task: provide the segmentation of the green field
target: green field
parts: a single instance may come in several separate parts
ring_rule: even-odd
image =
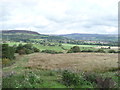
[[[97,47],[97,45],[82,45],[70,44],[62,44],[63,48],[68,49],[69,49],[74,46],[79,46],[81,49],[84,48],[88,49],[89,48]]]
[[[118,87],[118,73],[115,71],[107,71],[103,73],[99,72],[100,73],[96,72],[77,72],[77,73],[73,71],[75,74],[71,73],[63,74],[64,71],[58,69],[54,70],[47,70],[40,68],[34,68],[34,66],[31,68],[28,67],[30,59],[30,55],[23,55],[22,57],[18,55],[16,57],[16,63],[13,64],[13,65],[6,67],[4,67],[2,71],[3,71],[3,78],[2,87],[5,88],[98,88],[99,83],[92,82],[90,82],[98,77],[107,78],[112,78],[112,79],[116,84],[115,83],[115,88]],[[69,85],[65,84],[70,82],[64,81],[63,76],[63,75],[67,75],[65,79],[72,81],[69,83],[72,83],[68,86]],[[87,73],[87,77],[89,76],[88,80],[87,78],[86,80],[85,76]]]
[[[10,46],[22,44],[27,44],[25,43],[21,42],[23,43],[17,42],[8,42],[7,44],[11,45]]]
[[[73,46],[86,47],[97,47],[99,45],[82,45],[70,44],[61,44],[64,46],[73,47]]]
[[[74,46],[79,46],[80,48],[80,50],[96,50],[98,49],[94,47],[101,47],[98,45],[82,45],[70,44],[62,43],[62,46],[54,45],[56,46],[51,46],[40,44],[30,43],[34,45],[33,46],[39,49],[40,51],[45,50],[53,50],[59,52],[64,52],[65,50],[65,52]],[[20,42],[7,42],[10,46],[17,45],[19,45],[20,43]],[[107,52],[110,50],[108,49],[103,49]],[[26,44],[28,43],[21,42],[21,43],[22,44]],[[53,44],[55,43],[50,43]],[[107,47],[107,46],[106,45],[106,47]]]
[[[59,46],[44,46],[40,44],[34,44],[32,45],[41,50],[50,50],[59,51],[63,51],[63,49]]]

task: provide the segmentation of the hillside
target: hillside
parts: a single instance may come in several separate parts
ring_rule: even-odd
[[[117,41],[118,39],[118,35],[116,34],[86,34],[72,33],[74,34],[69,34],[61,35],[59,36],[63,36],[71,39],[78,40],[85,40],[98,41]]]
[[[14,34],[19,33],[23,33],[26,34],[24,33],[31,34],[41,35],[37,32],[33,31],[21,30],[3,30],[2,33],[7,33],[5,34],[12,33]]]
[[[2,32],[2,37],[3,41],[7,40],[18,41],[30,41],[32,39],[33,40],[34,39],[38,40],[36,39],[40,40],[38,39],[43,39],[46,40],[44,39],[51,40],[62,40],[67,38],[60,36],[53,36],[49,35],[39,34],[39,33],[34,31],[20,30],[7,30],[9,31],[5,30],[3,31]]]
[[[52,43],[66,43],[70,44],[83,45],[109,45],[116,46],[118,41],[117,35],[101,34],[80,34],[76,33],[72,34],[60,35],[48,35],[40,34],[34,31],[20,30],[12,30],[8,31],[2,31],[2,41],[7,41],[20,42],[20,41],[32,43],[37,43],[50,45]]]

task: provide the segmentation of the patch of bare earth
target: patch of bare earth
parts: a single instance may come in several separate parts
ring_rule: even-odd
[[[118,67],[118,54],[106,53],[78,53],[62,54],[48,54],[40,53],[37,53],[29,55],[30,60],[29,58],[28,65],[26,67],[32,68],[43,69],[69,69],[73,70],[86,71],[98,70],[102,70]]]

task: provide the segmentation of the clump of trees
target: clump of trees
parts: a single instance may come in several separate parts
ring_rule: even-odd
[[[114,50],[112,49],[107,52],[109,53],[118,53]]]
[[[67,53],[75,53],[80,52],[80,50],[79,46],[73,46],[70,50],[69,49]]]
[[[2,55],[1,53],[2,56],[1,55],[2,58],[2,67],[8,66],[14,63],[15,55],[14,56],[15,52],[15,48],[11,46],[10,46],[7,44],[3,44],[1,45],[2,49],[1,48],[2,52]]]
[[[103,49],[98,49],[96,50],[95,51],[95,52],[104,53],[105,53],[105,50]]]
[[[4,58],[11,59],[9,60],[15,59],[15,55],[14,57],[15,52],[15,48],[10,46],[7,44],[2,44],[2,60]]]
[[[24,44],[26,45],[19,44],[16,48],[16,53],[19,53],[19,55],[26,54],[30,54],[36,52],[40,52],[40,50],[35,47],[34,48],[32,44]]]
[[[73,46],[70,50],[69,49],[67,53],[71,53],[84,52],[89,52],[102,53],[120,53],[120,50],[117,51],[112,49],[106,50],[102,48],[98,49],[89,49],[83,48],[85,49],[80,49],[80,47],[78,46]]]
[[[64,52],[59,52],[52,50],[42,50],[42,53],[46,53],[55,54],[63,53]]]

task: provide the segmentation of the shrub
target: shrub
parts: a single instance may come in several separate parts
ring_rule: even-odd
[[[2,44],[2,58],[14,59],[15,58],[14,53],[15,53],[15,49],[12,47],[11,47],[7,44]]]
[[[102,49],[99,49],[94,52],[97,52],[104,53],[106,52]]]
[[[75,46],[71,48],[67,53],[75,53],[80,52],[80,50],[79,46]]]
[[[40,52],[40,50],[34,47],[33,48],[34,52]]]
[[[40,50],[35,47],[32,46],[32,44],[24,44],[26,45],[18,44],[20,45],[16,48],[16,52],[20,54],[20,55],[25,54],[30,54],[35,52],[39,52]]]
[[[12,65],[14,62],[14,61],[7,58],[3,58],[2,61],[2,67],[4,67]]]
[[[18,50],[19,55],[21,55],[26,54],[25,49],[20,49],[22,50]]]
[[[21,51],[23,49],[23,45],[21,44],[19,44],[17,48],[16,46],[16,52],[18,53],[20,49]]]
[[[29,49],[25,49],[25,54],[29,54],[34,53],[34,51]]]
[[[32,44],[26,44],[22,46],[27,49],[32,49],[33,48]]]
[[[97,77],[96,80],[96,82],[98,86],[98,88],[114,88],[115,86],[115,82],[111,79],[113,78],[105,77],[107,78]]]
[[[95,73],[91,73],[85,72],[87,73],[83,73],[85,74],[83,75],[86,80],[92,82],[96,82],[96,78],[99,76]]]
[[[69,86],[72,85],[78,85],[80,82],[78,75],[73,73],[66,70],[64,71],[63,71],[62,75],[62,79],[65,85]]]
[[[108,77],[104,78],[100,75],[95,73],[84,73],[84,77],[86,80],[91,82],[92,83],[96,83],[96,87],[101,88],[113,88],[115,86],[115,82],[110,78]]]
[[[42,50],[43,53],[48,53],[53,54],[64,53],[62,52],[57,52],[53,50]]]
[[[25,74],[21,73],[23,74],[18,74],[14,75],[14,74],[9,77],[7,77],[3,78],[2,87],[5,88],[39,88],[40,84],[43,84],[43,81],[40,76],[39,76],[32,72],[26,72]]]
[[[108,51],[108,53],[116,53],[116,51],[111,49],[111,50]]]
[[[80,52],[94,52],[94,50],[89,49],[87,50],[83,50]]]

